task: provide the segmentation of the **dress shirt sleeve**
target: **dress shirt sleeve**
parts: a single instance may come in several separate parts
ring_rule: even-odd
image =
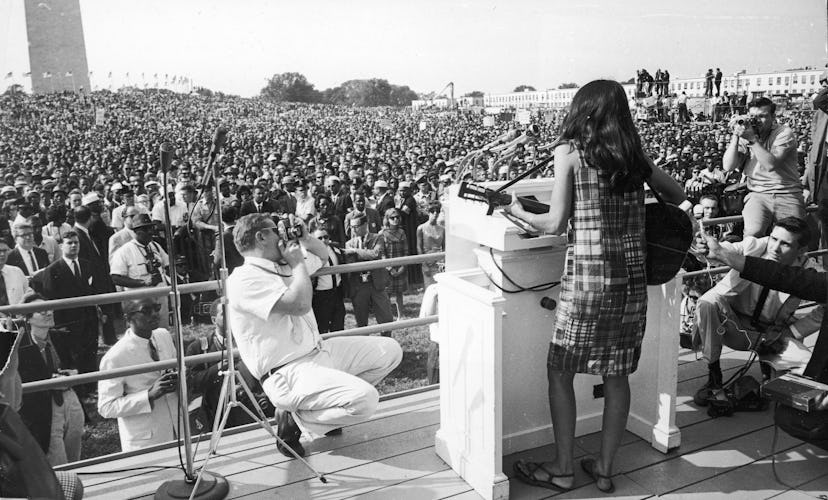
[[[242,312],[251,314],[263,321],[267,320],[273,308],[287,290],[287,287],[281,277],[263,271],[247,275],[238,282],[238,287],[230,296],[235,308]]]

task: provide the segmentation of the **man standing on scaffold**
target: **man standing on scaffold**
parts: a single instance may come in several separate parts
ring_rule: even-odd
[[[313,292],[310,275],[324,265],[328,257],[326,244],[311,236],[298,218],[274,222],[268,215],[256,213],[241,217],[234,230],[234,242],[245,261],[227,280],[228,320],[242,359],[253,375],[260,379],[264,391],[276,408],[278,435],[302,457],[304,450],[298,439],[303,431],[313,437],[339,432],[342,427],[367,420],[375,413],[379,397],[374,386],[396,367],[402,359],[402,349],[393,338],[356,336],[321,339],[311,305]],[[293,457],[280,443],[277,449],[286,456]]]

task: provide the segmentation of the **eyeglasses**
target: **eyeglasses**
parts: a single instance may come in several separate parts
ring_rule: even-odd
[[[155,313],[159,313],[162,309],[161,305],[157,304],[153,305],[147,305],[140,308],[136,311],[143,314],[148,315]]]
[[[278,228],[275,226],[271,226],[273,227],[266,227],[259,230],[262,231],[270,231],[275,234],[278,234]]]
[[[34,233],[32,232],[28,232],[30,233],[24,233],[16,235],[21,238],[32,238],[34,237]]]
[[[400,219],[400,217],[399,215],[395,215],[393,216],[388,216],[389,220],[396,220]]]

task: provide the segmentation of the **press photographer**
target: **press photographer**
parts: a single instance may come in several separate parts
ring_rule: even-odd
[[[240,218],[234,230],[234,243],[246,261],[227,279],[227,295],[230,299],[228,319],[242,359],[252,375],[260,379],[264,391],[276,408],[278,435],[301,456],[305,452],[299,441],[302,430],[315,438],[370,418],[376,410],[379,395],[373,386],[398,365],[402,357],[401,347],[394,339],[382,337],[338,337],[322,341],[312,309],[312,283],[309,275],[325,265],[329,256],[325,244],[309,235],[301,220],[293,216],[278,222],[263,214],[250,214]],[[281,443],[277,446],[285,456],[291,456]]]
[[[745,198],[742,214],[744,219],[744,236],[764,237],[773,222],[788,217],[805,218],[803,193],[797,165],[797,138],[789,126],[776,123],[776,106],[770,99],[762,97],[749,103],[749,116],[737,115],[730,120],[732,137],[723,157],[723,168],[726,173],[739,168],[746,177],[749,192]]]

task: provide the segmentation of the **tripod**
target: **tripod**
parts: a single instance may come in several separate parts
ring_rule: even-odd
[[[208,180],[204,180],[205,188],[212,188],[219,213],[218,224],[218,241],[216,249],[220,256],[219,287],[220,304],[219,309],[222,313],[221,328],[225,338],[224,343],[227,354],[227,368],[221,372],[223,379],[210,442],[210,449],[196,480],[193,491],[197,490],[202,480],[202,475],[210,461],[218,452],[218,446],[233,408],[240,408],[247,414],[275,439],[277,443],[287,450],[317,476],[322,483],[327,483],[325,476],[317,471],[275,432],[248,385],[236,368],[233,352],[233,334],[228,324],[227,311],[228,302],[226,288],[228,274],[224,238],[224,222],[221,216],[221,194],[215,162],[211,162],[212,169],[207,172]],[[237,400],[238,385],[240,386],[255,409],[255,413],[249,408]]]

